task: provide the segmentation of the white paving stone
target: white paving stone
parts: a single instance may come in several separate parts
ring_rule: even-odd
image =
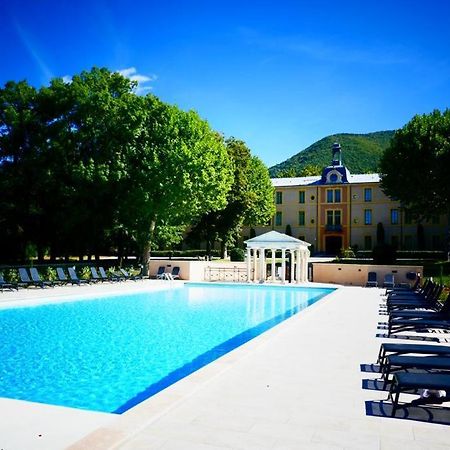
[[[64,443],[72,449],[224,449],[304,449],[318,450],[357,449],[444,449],[450,440],[450,427],[396,419],[365,416],[365,401],[385,399],[386,393],[361,389],[362,378],[376,378],[374,374],[360,373],[360,363],[374,363],[382,340],[376,337],[381,290],[346,287],[339,290],[316,304],[163,391],[120,416],[107,415],[91,416],[90,428],[74,418],[87,412],[77,412],[57,421],[59,430],[53,431],[55,442]],[[56,419],[51,414],[41,420],[45,431],[52,430]],[[0,427],[5,442],[10,443],[21,437]],[[150,286],[167,286],[163,283],[145,282],[135,287],[146,289]],[[32,300],[20,299],[25,302],[42,302],[42,295],[32,294]],[[72,430],[70,436],[65,440],[56,435]],[[9,421],[16,424],[22,419],[12,414]],[[112,291],[126,288],[113,285],[107,289]],[[36,448],[34,439],[25,448]],[[10,296],[4,303],[18,301]],[[101,290],[84,290],[95,295]],[[62,297],[72,295],[67,289]],[[50,442],[49,449],[58,448]],[[61,300],[55,295],[51,295],[55,301]],[[24,408],[31,418],[31,410]],[[40,405],[44,410],[51,407]]]

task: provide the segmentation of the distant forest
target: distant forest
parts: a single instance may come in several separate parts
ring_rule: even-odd
[[[316,142],[285,161],[274,166],[269,169],[270,177],[290,177],[312,175],[316,175],[320,173],[321,169],[331,163],[331,150],[333,143],[338,142],[342,148],[342,160],[351,173],[369,173],[378,172],[380,159],[384,151],[389,145],[390,141],[396,130],[389,130],[363,134],[352,134],[346,133],[330,135]]]

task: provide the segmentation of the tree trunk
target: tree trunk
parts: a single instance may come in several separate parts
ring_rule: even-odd
[[[207,238],[206,241],[206,256],[207,260],[211,261],[211,242],[209,238]]]
[[[221,257],[222,259],[226,259],[227,257],[227,247],[225,241],[221,241]]]
[[[150,273],[150,269],[151,247],[151,243],[153,239],[153,236],[156,224],[156,220],[152,220],[150,223],[149,232],[149,236],[142,249],[142,255],[143,275],[147,277]]]

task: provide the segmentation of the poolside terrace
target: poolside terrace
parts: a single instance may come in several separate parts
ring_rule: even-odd
[[[0,423],[0,448],[62,449],[303,449],[447,449],[450,436],[449,426],[432,423],[366,415],[366,403],[386,398],[386,392],[362,389],[362,380],[375,378],[375,374],[361,372],[360,365],[375,362],[380,343],[387,340],[376,337],[381,289],[368,289],[356,287],[342,287],[322,300],[119,416],[0,398],[4,418]],[[0,294],[0,305],[22,305],[46,301],[64,301],[75,296],[140,289],[166,287],[168,282],[178,287],[183,282],[147,281],[49,289],[32,289]],[[445,334],[435,334],[442,340],[447,341]]]

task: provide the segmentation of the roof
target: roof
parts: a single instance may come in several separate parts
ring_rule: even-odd
[[[271,180],[274,187],[304,186],[321,184],[321,176],[311,176],[309,177],[303,177],[281,178],[272,178]],[[349,184],[366,183],[380,183],[380,175],[376,173],[370,174],[359,174],[349,175],[348,180]]]
[[[274,231],[270,231],[268,232],[245,241],[246,244],[252,246],[255,244],[262,247],[267,247],[269,248],[275,246],[279,248],[287,246],[291,247],[296,246],[309,246],[310,244],[306,242],[288,235]]]

